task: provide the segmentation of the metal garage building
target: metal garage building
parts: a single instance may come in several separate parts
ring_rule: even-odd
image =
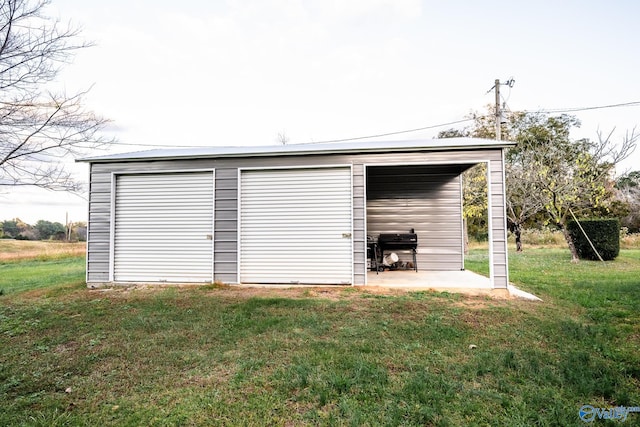
[[[413,228],[419,239],[417,260],[421,270],[460,270],[464,268],[461,173],[477,163],[487,163],[491,281],[495,288],[506,288],[508,283],[503,150],[511,143],[469,138],[450,139],[245,147],[217,147],[190,149],[155,150],[80,159],[90,164],[90,179],[87,272],[88,286],[122,283],[209,283],[216,280],[226,283],[303,284],[366,284],[367,235],[386,233],[406,233]]]

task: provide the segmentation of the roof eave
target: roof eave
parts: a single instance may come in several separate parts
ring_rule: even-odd
[[[76,159],[76,162],[97,163],[136,162],[167,160],[172,159],[188,160],[199,159],[265,157],[288,156],[300,156],[346,154],[380,153],[430,151],[449,151],[485,149],[503,149],[515,146],[516,142],[502,141],[494,141],[490,144],[485,143],[479,144],[439,146],[435,146],[381,147],[354,148],[329,150],[325,149],[288,151],[269,151],[248,153],[244,152],[230,153],[203,154],[165,155],[142,157],[137,157],[133,156],[129,157],[115,158],[113,156],[95,157]]]

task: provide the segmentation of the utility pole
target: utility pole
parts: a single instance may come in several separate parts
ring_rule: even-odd
[[[495,120],[496,140],[501,141],[501,121],[500,98],[500,80],[496,78],[494,87],[495,91]]]
[[[500,85],[506,85],[512,88],[515,82],[514,78],[510,78],[510,79],[503,83],[501,83],[499,79],[496,79],[493,89],[495,90],[495,122],[496,140],[501,141],[501,132],[502,114],[500,102]],[[491,88],[490,90],[486,93],[490,92]]]

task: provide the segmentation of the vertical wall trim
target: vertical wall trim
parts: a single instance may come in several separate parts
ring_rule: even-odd
[[[507,216],[506,209],[507,205],[506,184],[506,173],[505,154],[505,150],[503,147],[501,150],[502,174],[502,194],[503,200],[502,204],[504,209],[504,224],[503,228],[504,236],[504,242],[505,264],[505,276],[506,286],[509,287],[509,260],[508,256],[507,227]]]
[[[237,250],[237,256],[236,283],[238,284],[242,283],[241,280],[241,267],[242,239],[241,240],[242,233],[241,227],[242,221],[242,211],[241,213],[242,205],[241,201],[242,199],[242,168],[237,168],[237,204],[236,209],[237,215],[236,238],[237,242],[236,246]]]
[[[355,230],[354,223],[355,219],[354,210],[354,171],[353,164],[349,165],[350,175],[350,218],[351,250],[351,286],[355,286],[355,257],[354,253],[356,245],[355,244]]]
[[[466,171],[459,174],[460,190],[460,209],[461,217],[460,215],[461,226],[460,231],[461,229],[461,240],[460,238],[461,246],[461,255],[462,253],[461,262],[461,271],[465,270],[465,261],[466,235],[467,235],[466,231],[464,215],[464,182],[463,175]]]
[[[110,206],[109,246],[109,283],[114,281],[115,248],[115,216],[116,208],[115,210],[116,198],[116,186],[117,176],[115,172],[111,172],[111,183]]]
[[[216,204],[216,171],[214,168],[212,171],[212,204],[211,208],[212,210],[211,233],[211,238],[212,242],[211,247],[211,283],[214,283],[215,279],[215,237],[216,229],[215,231],[216,212],[215,208]]]
[[[492,195],[491,164],[490,160],[487,163],[487,207],[488,229],[489,251],[489,263],[490,281],[492,288],[495,288],[495,282],[494,245],[493,226]]]
[[[90,219],[92,199],[92,176],[93,164],[89,163],[89,191],[87,207],[87,224],[86,245],[85,256],[86,254],[85,265],[85,283],[87,284],[89,281],[89,275],[90,271],[89,268],[89,256],[91,243],[90,232],[90,226],[91,224],[89,220]]]
[[[362,165],[363,171],[363,187],[364,195],[363,199],[364,221],[364,242],[365,246],[364,253],[364,286],[367,286],[368,282],[368,274],[370,270],[367,267],[368,243],[368,233],[367,206],[367,177],[368,175],[367,170],[368,166],[364,164]]]

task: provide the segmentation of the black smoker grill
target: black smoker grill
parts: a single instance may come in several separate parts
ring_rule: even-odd
[[[407,250],[411,251],[413,259],[413,266],[415,271],[418,271],[416,258],[418,242],[417,234],[412,231],[411,233],[381,234],[378,236],[378,245],[381,251],[382,258],[384,258],[385,251],[394,251]]]

